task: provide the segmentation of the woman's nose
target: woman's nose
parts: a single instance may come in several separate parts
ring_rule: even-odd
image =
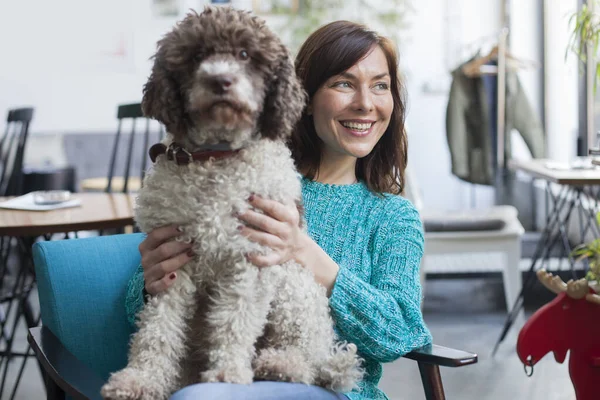
[[[374,106],[373,103],[372,94],[369,89],[361,89],[356,91],[355,98],[355,108],[360,111],[364,111],[367,112],[372,110]]]

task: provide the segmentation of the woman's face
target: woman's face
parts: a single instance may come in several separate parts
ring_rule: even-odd
[[[355,158],[361,158],[367,156],[372,150],[386,130],[389,124],[394,104],[391,89],[391,82],[386,56],[377,44],[368,55],[346,71],[327,80],[316,92],[310,105],[309,112],[312,112],[316,133],[324,143],[324,156],[347,156]]]

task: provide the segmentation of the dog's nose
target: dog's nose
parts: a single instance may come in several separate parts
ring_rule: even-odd
[[[228,91],[231,87],[235,81],[235,77],[231,75],[221,75],[213,77],[208,81],[213,91],[218,94],[221,94]]]

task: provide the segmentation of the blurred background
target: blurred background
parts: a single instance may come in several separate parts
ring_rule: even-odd
[[[590,263],[575,262],[568,252],[600,235],[593,217],[597,209],[596,189],[600,175],[587,153],[597,145],[596,133],[600,127],[600,111],[596,86],[595,26],[582,32],[583,17],[597,24],[593,0],[215,0],[211,2],[246,9],[263,17],[294,53],[309,33],[325,23],[342,18],[362,22],[397,42],[408,99],[409,177],[406,195],[421,209],[426,231],[426,256],[423,264],[424,314],[438,344],[479,353],[478,365],[442,371],[449,399],[575,399],[566,364],[558,364],[549,356],[540,362],[533,377],[527,378],[515,351],[516,337],[526,318],[555,296],[535,282],[531,272],[543,264],[565,278],[586,276]],[[0,4],[0,112],[10,116],[10,110],[32,109],[19,164],[0,150],[4,171],[20,171],[7,187],[0,184],[0,196],[13,196],[44,189],[64,189],[74,192],[105,192],[105,180],[90,182],[90,178],[107,177],[119,122],[118,106],[140,103],[142,87],[148,77],[156,41],[191,9],[200,10],[211,0],[3,0]],[[3,352],[0,373],[6,369],[6,388],[0,398],[34,399],[46,397],[38,367],[31,357],[18,380],[21,359]],[[393,400],[424,398],[416,363],[403,359],[386,366],[382,386]],[[8,294],[0,305],[0,319],[8,332],[0,338],[0,349],[7,346],[11,323],[16,320],[12,350],[26,351],[26,325],[32,325],[8,309],[15,297]],[[0,231],[6,240],[2,271],[4,280],[17,273],[22,258],[6,249],[19,247],[21,231]],[[135,142],[131,176],[139,176],[144,141]],[[28,292],[35,314],[39,308],[34,284]],[[585,174],[563,182],[555,174],[572,172]],[[114,160],[118,176],[126,162],[123,153]],[[0,226],[21,211],[5,209]],[[492,357],[492,352],[508,322],[511,327]],[[462,134],[469,138],[467,151],[455,143]],[[162,128],[150,122],[151,134],[160,134]],[[122,131],[128,135],[132,127],[123,121]],[[553,225],[549,221],[553,215],[561,221]],[[592,39],[581,43],[582,33]],[[78,236],[97,235],[91,230]],[[481,178],[481,170],[492,171]]]

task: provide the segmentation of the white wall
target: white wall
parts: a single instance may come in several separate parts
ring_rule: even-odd
[[[546,128],[548,135],[548,148],[550,159],[566,162],[570,161],[576,156],[576,144],[575,139],[578,129],[578,88],[579,66],[577,59],[570,53],[565,61],[565,49],[567,48],[569,35],[568,19],[577,8],[577,0],[545,0],[545,17],[546,21],[545,40],[546,53],[545,57],[546,73],[545,87],[546,91]]]
[[[95,2],[80,0],[20,0],[0,2],[0,52],[3,56],[0,66],[0,110],[23,105],[31,105],[37,107],[32,129],[32,134],[89,131],[104,132],[115,129],[116,105],[120,103],[139,102],[141,98],[141,89],[150,69],[149,57],[153,54],[156,40],[176,22],[174,18],[152,19],[150,0],[106,0]],[[185,0],[189,6],[201,5],[203,1]]]

